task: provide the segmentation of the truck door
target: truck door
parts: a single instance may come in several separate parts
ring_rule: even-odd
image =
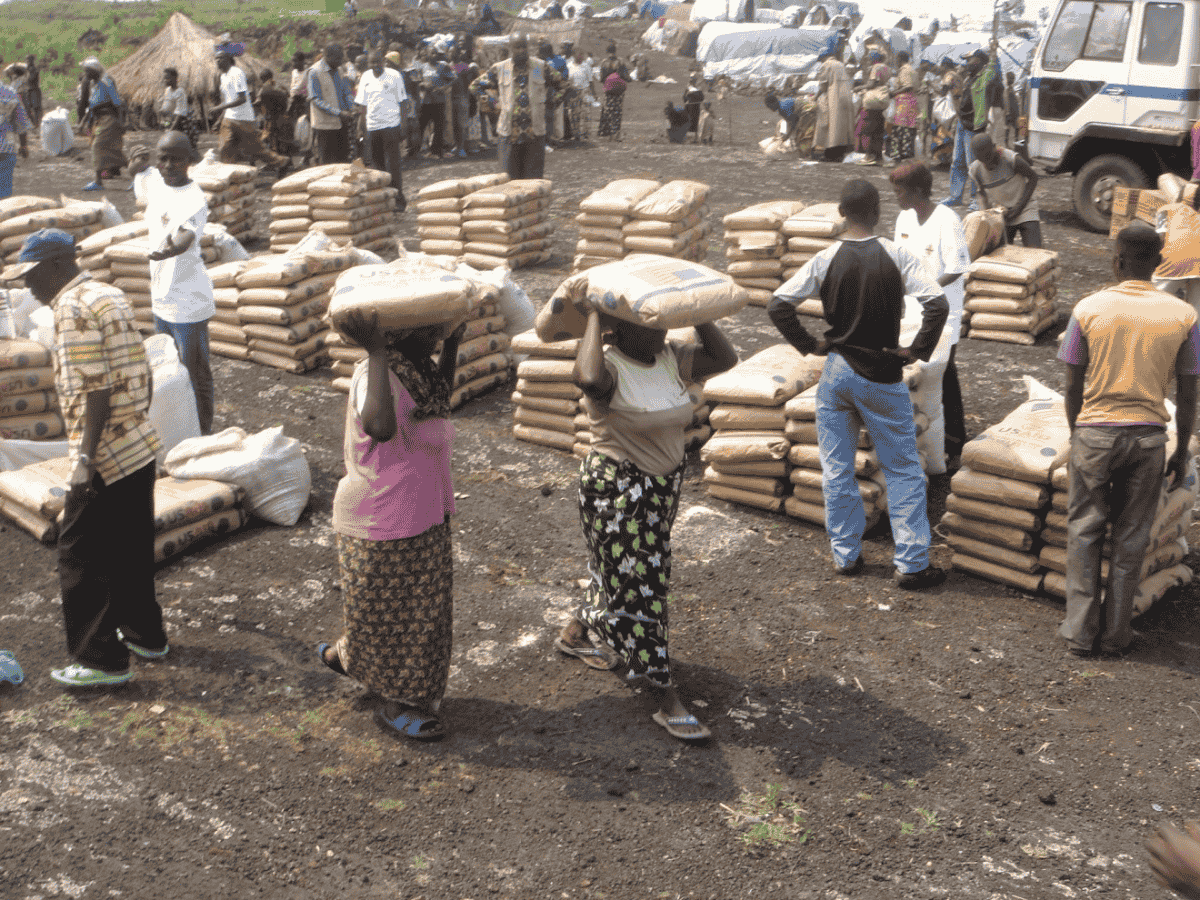
[[[1030,154],[1037,158],[1058,161],[1071,137],[1091,122],[1125,124],[1127,93],[1126,83],[1132,52],[1128,39],[1134,3],[1115,0],[1063,0],[1053,26],[1041,48],[1031,86],[1034,92],[1030,106]]]
[[[1135,50],[1131,55],[1125,102],[1125,124],[1140,127],[1187,127],[1194,111],[1198,93],[1196,79],[1198,74],[1189,53],[1180,49],[1196,46],[1196,4],[1189,4],[1191,15],[1185,14],[1184,2],[1147,2],[1141,5],[1141,22],[1134,23],[1139,35]]]

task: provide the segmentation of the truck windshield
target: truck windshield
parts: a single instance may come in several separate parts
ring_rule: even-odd
[[[1068,0],[1062,7],[1045,47],[1043,65],[1047,71],[1064,71],[1076,58],[1115,61],[1123,60],[1131,15],[1131,4],[1123,2],[1092,2],[1088,0]]]

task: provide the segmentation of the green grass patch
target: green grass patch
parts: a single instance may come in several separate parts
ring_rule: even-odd
[[[805,827],[804,810],[798,803],[782,798],[782,785],[770,784],[762,795],[744,791],[735,809],[722,804],[729,826],[740,830],[739,841],[749,849],[774,849],[788,843],[806,843],[813,833],[812,829]]]

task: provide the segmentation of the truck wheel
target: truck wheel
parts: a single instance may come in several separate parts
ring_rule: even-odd
[[[1149,187],[1149,178],[1141,167],[1126,157],[1114,154],[1097,156],[1085,164],[1075,176],[1073,184],[1073,200],[1076,211],[1090,230],[1106,233],[1110,226],[1115,191],[1116,187],[1143,188]]]

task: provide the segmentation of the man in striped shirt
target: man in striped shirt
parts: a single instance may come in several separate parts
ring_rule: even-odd
[[[153,500],[158,436],[148,417],[152,388],[151,373],[131,309],[122,291],[81,274],[76,264],[74,238],[59,229],[44,229],[26,238],[17,263],[0,274],[4,282],[22,278],[37,300],[53,309],[57,340],[53,355],[56,387],[67,431],[72,468],[59,541],[59,569],[67,646],[74,663],[50,673],[54,680],[69,687],[116,686],[131,679],[130,652],[151,660],[167,655],[168,647],[154,585],[154,525]]]

